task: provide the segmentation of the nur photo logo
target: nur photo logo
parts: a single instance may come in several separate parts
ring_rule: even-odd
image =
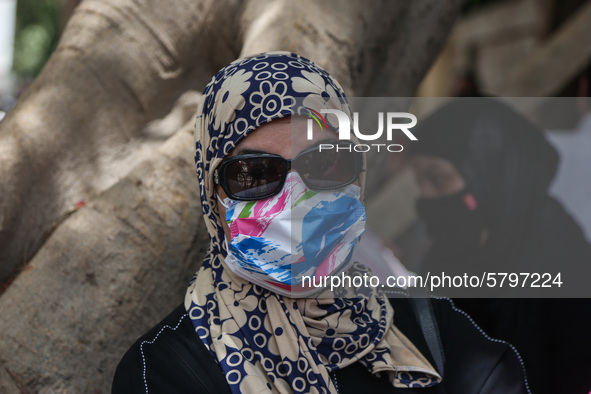
[[[351,140],[351,130],[356,138],[360,141],[375,141],[381,138],[385,131],[387,143],[373,143],[369,144],[363,143],[344,146],[340,146],[332,144],[319,144],[319,150],[340,149],[351,149],[357,152],[367,152],[373,149],[379,151],[382,149],[391,152],[401,152],[404,147],[400,144],[389,143],[393,140],[396,131],[401,131],[410,141],[418,141],[415,135],[409,130],[417,124],[417,119],[415,115],[405,112],[377,112],[378,122],[377,132],[370,134],[365,134],[360,131],[359,122],[360,117],[358,112],[353,112],[353,124],[351,128],[351,119],[342,111],[334,109],[321,109],[320,112],[314,110],[306,107],[306,116],[310,117],[307,122],[307,140],[313,140],[314,121],[319,126],[321,131],[329,130],[328,123],[323,115],[327,114],[331,114],[335,116],[338,122],[338,127],[334,130],[338,132],[339,140]]]

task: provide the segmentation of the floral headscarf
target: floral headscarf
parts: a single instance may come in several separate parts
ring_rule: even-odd
[[[235,61],[218,72],[204,90],[195,128],[196,148],[196,161],[203,215],[211,240],[210,247],[202,266],[190,284],[185,299],[185,306],[198,335],[220,365],[233,392],[278,392],[335,393],[336,389],[328,374],[359,361],[373,374],[387,373],[395,387],[424,387],[438,384],[440,376],[416,348],[393,324],[393,309],[385,296],[374,291],[366,295],[355,294],[355,289],[343,289],[332,298],[295,299],[284,297],[246,281],[231,272],[224,264],[226,254],[223,229],[218,211],[212,172],[241,140],[258,127],[275,119],[300,114],[304,107],[318,110],[324,108],[338,109],[350,115],[351,111],[342,88],[328,73],[310,61],[296,54],[284,52],[271,52]],[[356,263],[347,275],[363,275],[368,269]]]

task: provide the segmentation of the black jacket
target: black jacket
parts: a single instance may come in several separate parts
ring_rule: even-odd
[[[519,394],[528,392],[524,366],[517,351],[507,343],[491,339],[448,299],[431,299],[435,320],[439,330],[444,361],[442,382],[438,385],[428,388],[402,389],[394,388],[385,377],[378,379],[357,363],[331,374],[339,393],[379,392],[388,393],[460,394],[487,393]],[[229,393],[230,389],[219,366],[195,332],[192,324],[182,304],[156,326],[134,343],[124,356],[117,369],[112,388],[112,393]],[[395,324],[434,366],[440,364],[439,359],[431,352],[408,297],[390,299],[395,311]]]

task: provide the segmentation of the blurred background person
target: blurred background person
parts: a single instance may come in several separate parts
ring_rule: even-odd
[[[457,99],[445,105],[420,124],[416,134],[419,141],[413,148],[411,161],[421,193],[417,203],[417,210],[433,244],[421,264],[421,272],[541,272],[557,268],[564,272],[563,277],[566,287],[591,263],[591,247],[586,241],[580,228],[548,191],[558,165],[558,155],[539,129],[506,105],[492,99]],[[518,348],[525,362],[533,393],[588,393],[591,388],[591,343],[588,332],[591,321],[589,310],[591,301],[578,299],[455,299],[456,303],[469,314],[490,336],[508,341]]]
[[[569,212],[581,227],[587,240],[591,242],[591,178],[589,174],[589,163],[591,147],[591,86],[591,64],[589,64],[584,72],[579,75],[566,93],[570,97],[576,97],[572,103],[577,114],[581,117],[573,129],[549,130],[545,135],[561,156],[556,176],[549,190],[549,194],[553,196],[564,205],[565,209]]]

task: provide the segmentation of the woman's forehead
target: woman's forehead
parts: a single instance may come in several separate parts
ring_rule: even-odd
[[[243,139],[240,142],[232,151],[229,156],[234,156],[247,153],[267,153],[278,154],[287,159],[295,157],[301,151],[313,145],[316,145],[322,141],[337,139],[337,133],[317,130],[317,125],[311,125],[315,128],[312,139],[308,139],[307,130],[308,123],[306,117],[288,116],[274,120],[259,127]]]

